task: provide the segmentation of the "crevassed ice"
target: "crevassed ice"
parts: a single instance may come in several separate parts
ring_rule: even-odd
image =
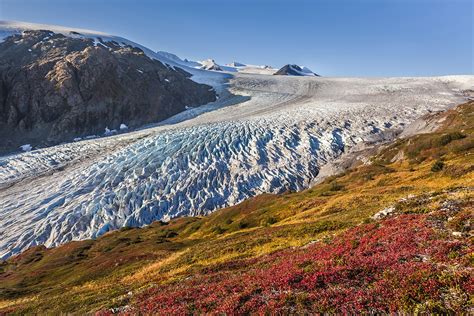
[[[462,101],[457,89],[466,83],[434,79],[394,79],[380,80],[291,78],[237,75],[229,85],[232,92],[250,97],[241,102],[224,107],[210,107],[214,111],[198,114],[183,122],[136,132],[112,137],[68,144],[0,159],[0,222],[0,256],[5,257],[37,244],[56,245],[72,240],[96,237],[110,230],[126,226],[143,226],[156,220],[188,215],[202,215],[264,192],[278,193],[287,190],[300,190],[309,186],[322,164],[340,155],[344,150],[362,141],[381,139],[387,130],[399,129],[428,111],[440,110]],[[228,102],[233,96],[221,97],[220,102]]]

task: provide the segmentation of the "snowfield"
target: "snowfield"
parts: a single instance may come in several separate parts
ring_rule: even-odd
[[[189,106],[187,110],[158,124],[115,136],[82,140],[48,148],[29,151],[0,158],[0,258],[6,258],[35,245],[55,246],[69,241],[96,237],[108,231],[125,226],[141,226],[179,216],[206,214],[220,208],[238,203],[249,197],[266,192],[276,193],[307,188],[317,175],[320,168],[357,144],[380,141],[394,136],[419,117],[430,112],[443,110],[466,101],[462,91],[474,88],[474,76],[457,76],[422,78],[338,78],[277,76],[244,73],[254,68],[261,72],[269,70],[255,66],[233,73],[199,70],[181,63],[193,63],[164,52],[157,53],[125,39],[91,31],[78,30],[82,35],[70,33],[70,29],[14,22],[0,23],[0,37],[30,28],[48,29],[72,36],[99,37],[142,48],[149,57],[158,59],[172,66],[182,67],[193,75],[192,80],[213,86],[219,96],[218,101],[199,107]]]
[[[155,126],[129,133],[103,138],[80,141],[0,158],[0,257],[5,258],[34,245],[54,246],[68,241],[96,237],[110,230],[126,226],[142,226],[160,219],[166,220],[178,216],[206,214],[222,207],[229,206],[261,193],[305,189],[318,174],[320,167],[358,143],[383,140],[425,113],[442,110],[465,101],[460,91],[474,86],[474,76],[463,76],[420,78],[385,78],[377,79],[296,77],[241,74],[236,73],[227,82],[224,76],[219,83],[215,77],[213,82],[220,95],[219,101],[197,108],[192,108]]]

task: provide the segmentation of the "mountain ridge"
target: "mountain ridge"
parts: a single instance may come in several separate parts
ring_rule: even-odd
[[[146,57],[141,49],[130,46],[123,46],[116,42],[97,39],[84,38],[77,34],[70,38],[44,29],[44,31],[26,31],[6,37],[0,44],[0,70],[1,74],[0,95],[2,106],[0,151],[10,150],[24,144],[32,144],[36,147],[56,144],[63,141],[71,141],[75,138],[101,134],[108,130],[118,130],[122,124],[135,128],[145,124],[159,121],[185,110],[185,106],[205,104],[216,100],[214,91],[208,85],[201,85],[190,80],[191,74],[177,68],[172,70],[160,62]],[[179,94],[180,90],[188,93]]]

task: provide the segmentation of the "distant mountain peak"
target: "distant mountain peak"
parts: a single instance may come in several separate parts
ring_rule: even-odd
[[[228,66],[233,67],[244,67],[248,65],[239,62],[233,61],[232,63],[228,64]]]
[[[220,65],[217,64],[214,59],[208,59],[201,62],[201,69],[218,71],[222,71],[223,70]]]
[[[300,66],[295,64],[287,64],[274,73],[274,75],[280,75],[301,76],[319,76],[319,75],[311,71],[309,68]]]

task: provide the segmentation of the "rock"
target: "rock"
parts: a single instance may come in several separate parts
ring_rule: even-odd
[[[384,218],[390,215],[395,211],[395,207],[391,206],[392,207],[388,207],[378,212],[372,216],[372,219],[377,220]]]
[[[99,46],[93,39],[82,37],[70,37],[43,30],[29,31],[7,37],[0,45],[0,152],[11,151],[23,144],[28,143],[38,146],[47,146],[89,135],[102,134],[106,126],[111,130],[118,129],[125,120],[131,128],[163,120],[184,110],[187,105],[200,105],[216,100],[215,92],[209,86],[197,83],[189,79],[190,74],[179,68],[174,69],[146,56],[141,49],[127,45],[121,46],[114,42],[100,42]]]

